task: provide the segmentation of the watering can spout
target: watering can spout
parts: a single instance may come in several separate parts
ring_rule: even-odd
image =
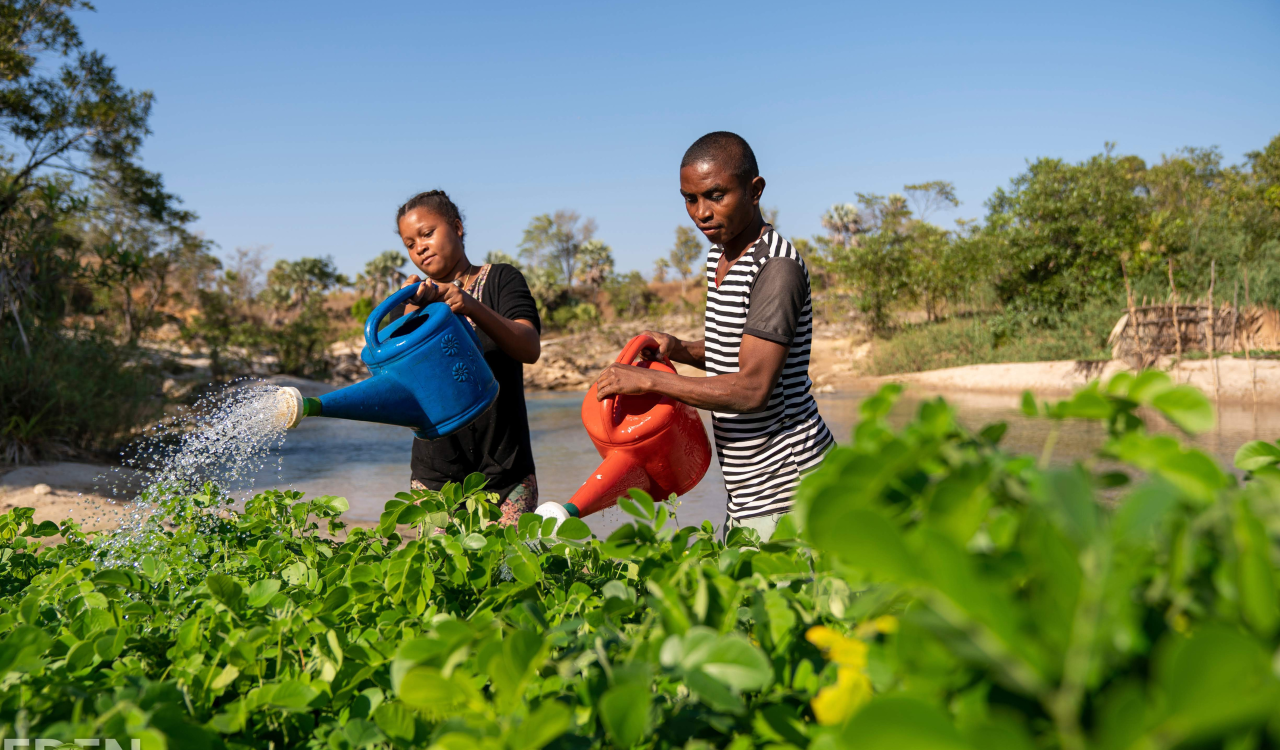
[[[396,307],[408,301],[416,292],[416,286],[408,286],[393,294],[373,311],[365,325],[366,345],[360,355],[372,374],[370,378],[314,398],[304,398],[296,388],[282,388],[279,395],[281,416],[289,428],[296,427],[304,417],[314,416],[372,422],[409,427],[421,439],[434,439],[456,432],[484,413],[496,399],[499,386],[482,354],[475,331],[441,302],[403,316],[380,330],[380,322]]]
[[[603,461],[575,493],[566,506],[571,515],[585,515],[596,511],[605,503],[626,495],[629,489],[636,488],[651,494],[655,491],[654,483],[642,466],[630,455],[619,450],[608,454]]]

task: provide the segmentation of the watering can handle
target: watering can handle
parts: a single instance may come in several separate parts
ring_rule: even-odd
[[[646,349],[659,350],[659,344],[653,337],[641,334],[633,338],[622,351],[615,362],[630,365],[641,351]],[[611,439],[613,438],[613,430],[616,426],[616,415],[615,411],[616,401],[615,397],[611,396],[601,401],[601,409],[602,423]],[[664,357],[665,362],[670,366],[670,360]]]
[[[366,321],[365,330],[366,344],[372,349],[376,348],[379,344],[377,335],[379,331],[379,325],[384,318],[400,305],[408,302],[417,292],[420,284],[411,284],[398,290],[376,307]]]

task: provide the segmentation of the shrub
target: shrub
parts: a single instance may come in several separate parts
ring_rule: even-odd
[[[956,317],[937,323],[927,323],[898,329],[887,339],[877,342],[870,366],[872,374],[883,375],[986,363],[1111,359],[1106,340],[1124,308],[1099,302],[1089,304],[1082,310],[1064,313],[1055,326],[1047,328],[1035,325],[1028,316],[1011,311],[999,314]]]
[[[599,322],[599,311],[594,304],[571,298],[571,303],[556,308],[550,312],[550,323],[553,328],[570,331],[581,331]]]
[[[157,415],[162,405],[155,373],[131,360],[131,351],[90,332],[58,332],[43,326],[27,327],[32,352],[28,357],[13,326],[0,326],[0,463],[28,462],[78,451],[105,451],[112,449]]]

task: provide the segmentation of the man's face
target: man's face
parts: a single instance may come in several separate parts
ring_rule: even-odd
[[[684,198],[689,216],[698,228],[713,244],[724,245],[740,234],[755,218],[764,185],[764,178],[756,177],[750,184],[744,184],[724,166],[713,162],[700,162],[681,168],[680,173],[681,193]]]

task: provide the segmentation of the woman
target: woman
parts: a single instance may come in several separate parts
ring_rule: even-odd
[[[426,275],[426,281],[415,274],[404,285],[419,284],[419,291],[405,308],[408,313],[436,301],[445,303],[474,326],[486,360],[500,387],[496,403],[474,422],[449,436],[433,440],[414,439],[411,488],[439,490],[447,481],[459,482],[475,471],[488,477],[487,488],[501,497],[501,525],[508,525],[537,506],[538,494],[523,387],[523,364],[534,364],[540,356],[540,317],[521,271],[508,264],[473,265],[465,253],[463,219],[457,207],[442,190],[419,193],[400,207],[397,213],[398,230],[412,263]]]

